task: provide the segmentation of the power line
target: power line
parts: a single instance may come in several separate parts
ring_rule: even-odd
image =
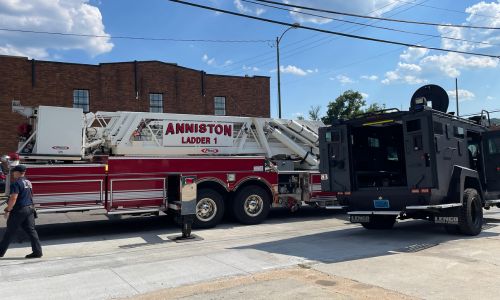
[[[466,14],[468,15],[469,13],[462,11],[446,8],[442,7],[438,7],[424,4],[418,4],[414,2],[408,1],[398,0],[394,0],[401,3],[413,4],[424,7],[439,10],[451,12],[455,13]],[[497,17],[491,15],[487,15],[474,13],[473,15],[489,18],[496,19]]]
[[[316,8],[296,5],[266,0],[255,0],[261,2],[279,5],[281,6],[292,7],[298,9],[303,9],[307,10],[327,13],[348,16],[369,19],[373,19],[377,20],[393,22],[406,23],[420,25],[434,26],[463,28],[472,29],[493,29],[497,30],[500,29],[499,27],[475,26],[471,25],[449,24],[441,24],[429,22],[414,21],[410,20],[394,19],[378,17],[349,13],[330,10]]]
[[[480,42],[457,38],[443,36],[416,32],[380,26],[368,24],[352,21],[329,17],[324,16],[316,14],[308,13],[285,8],[272,5],[264,4],[249,0],[241,0],[244,2],[250,3],[263,6],[281,10],[317,17],[325,19],[333,20],[346,23],[365,26],[368,27],[386,30],[391,31],[416,35],[423,36],[439,38],[450,40],[459,41],[477,44],[481,44],[493,46],[500,46],[500,45],[488,43],[489,42]],[[410,1],[405,3],[411,3]]]
[[[487,54],[463,51],[418,45],[409,43],[395,41],[382,39],[356,35],[345,33],[332,31],[318,28],[300,25],[298,26],[294,24],[286,22],[270,19],[258,17],[221,9],[189,2],[178,0],[169,0],[169,1],[213,11],[216,11],[237,16],[243,17],[276,24],[288,26],[294,26],[298,28],[325,33],[341,36],[357,39],[383,43],[403,46],[416,48],[420,48],[439,51],[456,53],[487,57],[500,59],[500,56]]]
[[[327,36],[316,40],[309,44],[300,46],[283,55],[284,58],[291,57],[318,47],[330,42],[343,37],[331,37]],[[276,58],[272,57],[273,58],[262,59],[255,62],[253,64],[257,64],[257,66],[268,65],[274,62]],[[363,23],[359,26],[355,25],[346,28],[350,34],[351,33],[358,31],[362,29],[369,23]],[[396,3],[396,1],[384,5],[380,7],[369,12],[369,13],[373,13],[382,9],[388,6]],[[415,5],[410,6],[402,10],[389,15],[392,16],[402,13],[416,6]],[[227,72],[231,75],[235,75],[240,72],[234,72],[235,70],[239,70],[239,66],[238,68],[232,68]],[[401,8],[407,4],[404,4],[391,9],[388,12]],[[368,21],[372,24],[378,23],[382,21]],[[334,26],[334,28],[340,28],[345,24],[341,24],[343,25]],[[315,37],[321,35],[321,32],[312,36]],[[419,3],[424,3],[430,0],[424,0]],[[358,28],[350,31],[357,26]],[[315,43],[317,45],[311,45]]]
[[[149,37],[133,36],[120,36],[100,35],[84,34],[70,33],[54,32],[44,31],[24,30],[20,29],[0,28],[0,31],[25,33],[42,34],[64,36],[90,37],[97,38],[123,39],[134,40],[164,41],[181,42],[198,42],[221,43],[268,43],[273,41],[271,40],[231,40],[209,39],[186,39],[164,38]]]
[[[251,64],[255,66],[268,65],[273,62],[270,61],[275,61],[274,52],[267,52],[248,58],[237,61],[231,65],[232,67],[227,71],[223,73],[227,74],[234,75],[241,73],[239,71],[235,72],[236,70],[240,70],[241,66],[235,67],[235,65],[243,62],[252,61]],[[287,53],[282,57],[288,57],[296,55],[303,52],[323,45],[326,39],[330,40],[330,37],[323,37],[313,41],[309,44],[299,46],[294,48],[290,52],[292,53]],[[316,37],[322,35],[321,32],[313,35],[296,42],[289,43],[281,48],[284,49],[293,45],[298,44]],[[373,10],[369,12],[370,14],[378,11],[386,7],[397,3],[397,1],[393,1]],[[402,5],[396,7],[389,10],[389,12],[407,5],[403,3]],[[338,24],[340,25],[334,26],[334,28],[339,28],[346,24]],[[319,43],[317,42],[322,42],[317,45],[311,47],[311,44]],[[357,26],[351,26],[346,29],[351,29]],[[424,3],[430,0],[425,0],[419,3]],[[273,57],[265,58],[261,58],[268,56],[270,55]],[[391,16],[401,13],[399,12],[391,15]],[[380,21],[376,21],[371,23],[373,24]],[[358,31],[360,28],[356,30],[350,32]],[[404,10],[405,11],[411,8],[411,7]],[[362,24],[363,26],[367,24]],[[411,6],[414,7],[415,5]]]
[[[324,75],[328,75],[332,74],[341,69],[343,69],[362,63],[393,53],[398,51],[401,50],[405,49],[405,47],[399,47],[399,48],[392,50],[383,52],[360,60],[339,66],[334,68],[335,71],[329,71]],[[283,85],[286,85],[298,82],[312,79],[314,77],[309,77],[305,78],[302,78],[294,80],[288,81],[283,82]],[[423,43],[433,39],[435,38],[431,37],[429,38],[422,39],[417,42],[418,43]],[[420,2],[418,4],[421,4],[428,1],[428,0]],[[446,34],[452,31],[451,30],[451,29],[446,32],[443,32]],[[416,2],[414,6],[417,4]]]

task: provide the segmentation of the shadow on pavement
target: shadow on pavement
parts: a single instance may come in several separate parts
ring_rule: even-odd
[[[294,256],[314,261],[319,261],[325,263],[333,263],[402,253],[417,252],[452,240],[474,239],[480,237],[498,236],[500,234],[484,231],[477,237],[447,234],[443,227],[424,221],[409,221],[399,223],[391,230],[367,230],[361,227],[343,229],[331,231],[326,230],[322,233],[302,236],[270,242],[255,244],[234,249],[254,249],[266,252]]]
[[[84,242],[140,237],[144,242],[121,246],[121,248],[132,248],[150,245],[173,242],[170,240],[164,240],[157,235],[178,235],[181,231],[179,226],[175,224],[171,217],[166,215],[158,216],[133,217],[127,216],[121,219],[119,218],[108,219],[104,217],[99,220],[83,221],[70,221],[62,214],[59,216],[51,216],[44,219],[45,215],[38,219],[36,228],[43,245],[54,245],[86,241]],[[280,223],[301,222],[307,220],[320,220],[334,217],[345,218],[345,216],[335,212],[318,209],[306,208],[297,212],[293,213],[286,209],[273,209],[270,214],[266,223]],[[30,241],[21,229],[17,235],[17,239],[11,244],[10,248],[25,247],[18,243],[25,243]],[[225,228],[230,228],[244,226],[226,217],[225,222],[219,226]],[[0,237],[2,237],[5,231],[5,221],[0,228]],[[196,233],[197,229],[193,229],[193,233]],[[46,223],[51,220],[54,223]]]

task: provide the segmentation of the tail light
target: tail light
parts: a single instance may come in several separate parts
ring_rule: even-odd
[[[2,180],[6,180],[6,176],[2,173],[0,173],[0,179]]]

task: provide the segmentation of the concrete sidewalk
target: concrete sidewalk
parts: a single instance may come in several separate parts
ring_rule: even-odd
[[[290,218],[272,218],[262,225],[244,226],[228,223],[214,229],[195,231],[205,240],[188,243],[174,243],[168,237],[179,233],[179,228],[166,224],[163,218],[148,218],[117,221],[100,221],[69,224],[70,231],[64,224],[40,226],[45,256],[40,260],[25,260],[21,258],[30,251],[27,244],[15,245],[0,262],[0,289],[3,299],[102,299],[137,297],[148,299],[179,298],[205,299],[238,298],[262,298],[293,299],[294,295],[322,298],[392,298],[411,297],[431,299],[456,298],[496,299],[500,292],[497,281],[500,276],[500,259],[497,254],[500,249],[500,215],[496,209],[485,213],[489,225],[479,237],[468,237],[447,234],[442,227],[421,221],[399,222],[392,231],[370,231],[346,222],[345,217],[319,213],[300,213]]]

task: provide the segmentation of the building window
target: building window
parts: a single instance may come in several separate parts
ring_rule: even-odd
[[[161,113],[163,113],[163,94],[159,93],[151,93],[149,94],[150,106],[150,112]]]
[[[89,112],[89,90],[77,89],[73,91],[73,107],[76,108],[82,108],[85,113]]]
[[[226,115],[226,98],[224,97],[215,97],[214,100],[214,114],[217,115]]]

